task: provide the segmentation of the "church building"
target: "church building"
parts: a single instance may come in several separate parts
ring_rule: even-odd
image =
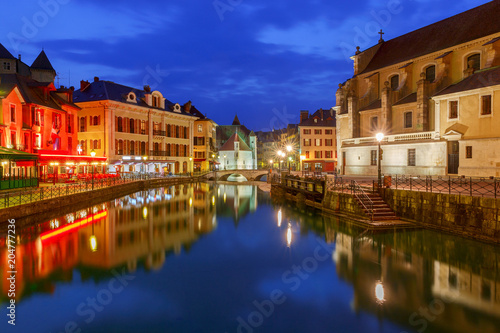
[[[354,62],[354,76],[339,86],[336,95],[337,138],[338,164],[340,172],[347,175],[377,175],[378,149],[377,133],[382,133],[381,147],[383,152],[381,162],[382,174],[500,176],[500,155],[497,150],[500,145],[500,71],[500,21],[497,16],[500,11],[500,1],[492,1],[483,5],[387,41],[381,37],[377,44],[366,50],[358,49],[351,58]]]

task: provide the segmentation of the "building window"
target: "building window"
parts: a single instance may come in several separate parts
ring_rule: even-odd
[[[435,68],[437,68],[434,65],[427,67],[425,70],[426,81],[431,82],[433,82],[435,79]]]
[[[415,166],[416,164],[416,153],[415,149],[408,149],[408,166]]]
[[[41,134],[36,134],[35,137],[35,148],[41,148],[42,138]]]
[[[85,117],[81,117],[80,120],[80,132],[85,132],[85,119],[86,121]]]
[[[458,117],[458,101],[449,101],[449,119],[457,119]]]
[[[311,134],[311,129],[304,129],[303,132],[303,134],[308,135],[306,134]]]
[[[466,146],[466,157],[467,159],[471,159],[472,157],[472,146]]]
[[[377,165],[377,150],[371,150],[371,154],[370,165],[374,166]]]
[[[304,139],[304,146],[311,146],[311,139]]]
[[[11,103],[10,108],[11,122],[14,123],[16,122],[16,105],[12,104]]]
[[[408,112],[404,113],[404,128],[411,128],[412,126],[412,112]]]
[[[377,131],[378,127],[378,117],[376,116],[370,118],[370,131],[374,132]]]
[[[467,68],[473,68],[475,72],[476,71],[480,69],[480,54],[478,53],[472,55],[467,58]]]
[[[144,120],[141,120],[140,128],[141,132],[140,134],[145,135],[146,133],[146,124]]]
[[[481,115],[491,115],[492,108],[491,103],[492,105],[492,100],[491,95],[483,95],[485,96],[481,96]]]
[[[15,148],[16,142],[16,133],[12,131],[11,132],[11,144],[13,148]]]
[[[310,157],[310,152],[308,151],[305,152],[306,158],[307,159],[311,158]]]
[[[198,131],[200,134],[203,130],[202,126],[200,123],[198,126]]]
[[[314,132],[315,135],[321,135],[322,134],[322,130],[320,129],[315,129]]]
[[[322,146],[322,142],[321,141],[323,140],[319,139],[315,139],[315,146]]]
[[[3,65],[3,69],[5,70],[9,70],[9,71],[11,70],[11,66],[10,62],[4,62]]]
[[[71,154],[73,148],[72,145],[72,137],[68,137],[68,150]]]
[[[325,158],[332,158],[332,151],[325,151]]]
[[[35,122],[34,122],[36,126],[42,126],[43,124],[43,110],[41,109],[36,109],[35,113]]]
[[[315,158],[322,158],[321,155],[322,155],[321,152],[322,151],[315,151]]]
[[[325,146],[332,146],[333,144],[333,139],[325,139]]]
[[[395,75],[390,78],[390,82],[391,90],[394,91],[398,90],[399,84],[399,75]]]
[[[333,130],[329,129],[331,130],[325,130],[325,134],[328,135],[332,135],[333,134]]]
[[[119,117],[117,118],[118,132],[123,132],[123,121],[122,117]]]

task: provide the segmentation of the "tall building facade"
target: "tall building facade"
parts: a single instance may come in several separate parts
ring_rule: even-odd
[[[376,133],[383,133],[381,166],[383,174],[444,175],[499,176],[500,155],[494,153],[500,141],[497,129],[500,121],[499,85],[500,81],[496,67],[500,65],[500,22],[496,17],[500,9],[500,1],[494,1],[388,41],[381,39],[378,44],[366,50],[357,50],[352,58],[354,62],[354,76],[339,86],[336,94],[337,132],[337,149],[340,153],[339,166],[342,174],[376,175],[378,160]]]
[[[337,162],[336,139],[336,121],[334,109],[326,110],[321,109],[310,115],[308,111],[301,111],[299,128],[300,138],[300,146],[302,170],[306,171],[336,173]]]
[[[218,126],[215,122],[204,115],[189,102],[182,107],[185,111],[197,117],[194,124],[193,142],[194,156],[194,171],[198,171],[202,172],[214,170],[218,164],[217,159],[217,150],[215,146],[216,140],[216,131]]]
[[[74,101],[81,109],[78,114],[78,128],[79,148],[86,152],[93,150],[99,155],[108,157],[110,172],[130,173],[151,172],[179,174],[193,172],[193,137],[194,123],[197,117],[182,109],[179,104],[175,104],[166,99],[159,91],[151,91],[150,86],[145,86],[143,90],[133,88],[107,81],[103,81],[96,77],[92,83],[82,80],[80,89],[74,92]]]

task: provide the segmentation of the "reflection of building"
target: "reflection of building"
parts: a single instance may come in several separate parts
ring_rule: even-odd
[[[82,81],[80,90],[75,91],[74,101],[83,109],[79,111],[78,130],[79,142],[84,152],[96,151],[98,155],[109,156],[111,171],[126,172],[171,172],[176,174],[190,172],[192,168],[193,127],[196,117],[182,109],[179,104],[174,104],[166,99],[159,91],[151,91],[150,86],[145,86],[144,90],[136,89],[107,81],[103,81],[96,77],[92,83]]]
[[[355,229],[338,230],[343,227],[339,224],[326,223],[326,237],[336,242],[333,257],[339,277],[353,284],[354,292],[353,306],[356,311],[362,310],[376,315],[381,321],[388,319],[416,331],[423,329],[425,323],[426,332],[497,332],[500,322],[500,277],[491,271],[477,268],[494,267],[499,264],[485,256],[467,256],[468,253],[490,253],[483,244],[469,244],[466,254],[446,246],[454,243],[451,236],[430,233],[419,236],[414,233],[379,234],[375,235]],[[424,310],[429,311],[433,319],[426,319]],[[445,263],[449,260],[457,265]]]
[[[249,185],[219,185],[217,189],[217,211],[219,216],[232,217],[236,223],[240,220],[239,219],[250,213],[254,213],[257,208],[257,187]]]
[[[61,217],[24,230],[16,229],[22,240],[16,247],[17,260],[16,295],[20,300],[35,292],[54,292],[56,282],[60,280],[71,281],[73,271],[77,266],[82,275],[98,278],[108,273],[112,268],[126,267],[131,271],[142,265],[147,269],[158,269],[162,267],[169,253],[179,254],[182,247],[188,248],[202,235],[210,232],[216,228],[216,211],[213,190],[208,184],[182,185],[139,192],[116,200],[110,204],[102,204]],[[0,275],[1,281],[0,302],[7,300],[8,282],[6,278],[8,253],[4,237],[0,241]]]

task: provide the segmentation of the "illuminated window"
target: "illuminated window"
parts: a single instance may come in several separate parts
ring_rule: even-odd
[[[11,103],[10,108],[11,122],[14,123],[16,122],[16,105],[12,104]]]
[[[371,160],[370,165],[374,166],[377,165],[377,150],[371,150]]]
[[[202,126],[200,123],[198,126],[198,132],[201,133],[203,131]]]
[[[467,68],[473,68],[475,72],[476,71],[480,69],[480,54],[478,53],[472,55],[467,58]]]
[[[408,149],[408,166],[415,166],[416,164],[416,150],[414,149]]]

